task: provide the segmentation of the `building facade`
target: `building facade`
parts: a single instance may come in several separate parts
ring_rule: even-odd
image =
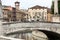
[[[26,16],[25,12],[20,10],[19,7],[20,3],[19,5],[20,2],[16,1],[15,3],[15,7],[7,6],[3,6],[3,17],[4,21],[9,21],[7,22],[14,21],[25,21],[26,20],[25,17]]]
[[[49,13],[47,15],[47,20],[48,22],[52,22],[52,18],[53,14]]]
[[[25,12],[24,12],[20,10],[16,10],[16,17],[17,21],[25,21],[26,20],[25,17],[26,16]]]
[[[47,7],[43,7],[38,5],[35,6],[28,9],[28,20],[31,21],[47,21],[47,20],[48,8]]]
[[[16,21],[16,8],[9,6],[3,6],[3,18],[4,20],[2,21],[7,21],[8,22],[12,21]]]
[[[3,21],[11,21],[11,20],[12,8],[11,6],[3,6]]]
[[[8,12],[11,12],[7,9],[3,9],[3,20],[5,21],[9,21],[10,17],[9,18],[10,13]]]
[[[25,15],[26,17],[26,13],[19,8],[20,6],[20,2],[16,1],[15,3],[16,13],[16,17],[17,21],[25,21],[26,20]]]

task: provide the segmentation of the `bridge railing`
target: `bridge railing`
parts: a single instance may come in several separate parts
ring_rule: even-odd
[[[38,21],[36,22],[4,22],[1,24],[5,25],[12,24],[23,23],[40,23],[38,22],[45,23],[51,23],[56,24],[60,24],[60,22],[54,22],[42,21]]]
[[[35,22],[27,23],[21,22],[23,23],[11,23],[13,24],[9,23],[3,23],[3,27],[5,30],[5,32],[11,32],[18,31],[22,29],[28,29],[26,28],[30,29],[29,28],[31,29],[36,28],[40,29],[39,28],[43,29],[41,28],[46,29],[54,29],[55,30],[60,28],[60,23],[56,23],[44,22]]]

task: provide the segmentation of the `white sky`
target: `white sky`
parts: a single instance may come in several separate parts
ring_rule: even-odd
[[[52,0],[18,0],[20,2],[20,8],[23,9],[27,9],[33,6],[37,5],[44,6],[50,8],[52,3]],[[17,1],[17,0],[1,0],[3,5],[7,5],[15,7],[14,6],[14,2]]]

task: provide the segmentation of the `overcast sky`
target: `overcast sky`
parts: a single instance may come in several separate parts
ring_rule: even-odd
[[[37,5],[44,6],[50,8],[52,3],[52,0],[18,0],[20,2],[20,8],[23,9],[27,9],[33,6]],[[7,5],[15,7],[14,6],[14,2],[17,1],[17,0],[1,0],[3,5]]]

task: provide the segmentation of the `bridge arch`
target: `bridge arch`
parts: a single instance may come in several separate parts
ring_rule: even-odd
[[[60,34],[57,33],[52,31],[44,30],[38,29],[30,30],[26,29],[28,30],[19,31],[7,34],[8,36],[12,34],[12,35],[17,34],[19,35],[21,32],[26,33],[28,33],[30,36],[29,31],[30,33],[34,31],[39,31],[41,35],[41,32],[43,36],[47,38],[49,38],[46,40],[60,40]],[[44,35],[45,35],[46,36],[44,36]],[[30,39],[30,38],[29,37],[29,39]]]
[[[58,33],[46,30],[37,30],[44,33],[48,38],[48,40],[60,40],[60,34],[58,34]]]

